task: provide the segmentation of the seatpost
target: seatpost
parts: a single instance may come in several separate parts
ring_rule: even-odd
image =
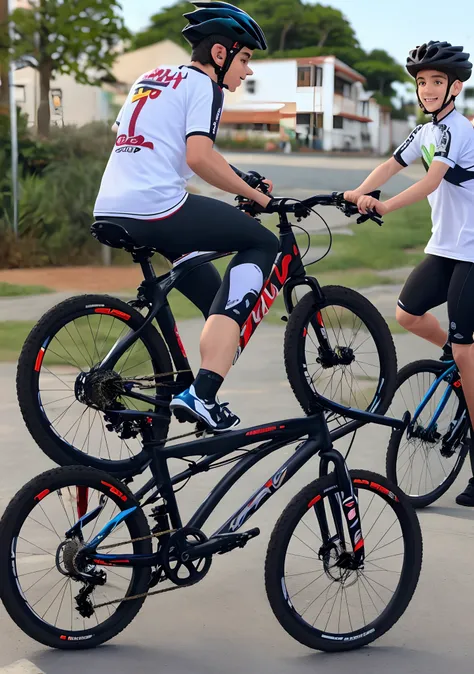
[[[134,262],[140,264],[145,281],[151,281],[157,278],[153,266],[151,262],[151,257],[142,253],[138,252],[132,252],[132,258]]]

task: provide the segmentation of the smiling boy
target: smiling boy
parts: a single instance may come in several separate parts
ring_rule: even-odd
[[[356,190],[345,193],[345,198],[356,203],[361,214],[375,208],[380,216],[428,197],[432,212],[432,235],[425,249],[426,257],[414,270],[407,280],[398,300],[396,318],[404,328],[444,349],[444,359],[454,358],[462,377],[464,394],[474,426],[474,131],[472,124],[455,109],[455,100],[472,73],[472,65],[462,47],[439,41],[431,41],[411,50],[406,65],[409,74],[415,78],[418,101],[423,113],[432,115],[432,122],[417,126],[390,159],[375,169]],[[425,177],[399,194],[383,202],[364,195],[386,183],[389,178],[420,157],[427,172]],[[448,306],[449,332],[445,331],[430,310],[446,302]],[[465,492],[456,498],[459,505],[474,506],[474,478],[471,478]],[[473,452],[471,450],[471,462],[474,472]]]

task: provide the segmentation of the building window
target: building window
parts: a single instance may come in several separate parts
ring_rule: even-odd
[[[338,115],[337,115],[333,117],[333,128],[336,129],[343,129],[343,117]]]
[[[362,105],[362,115],[364,116],[368,116],[369,110],[369,103],[368,101],[364,101]]]
[[[345,97],[350,98],[351,94],[351,84],[347,82],[341,78],[335,75],[334,85],[334,89],[335,93],[341,95]]]
[[[310,113],[297,113],[296,118],[296,124],[301,125],[308,125],[312,122],[310,122],[311,117]]]
[[[280,125],[278,124],[268,124],[268,131],[271,132],[279,132],[280,128]]]
[[[315,68],[316,76],[316,83],[315,81],[316,86],[322,86],[323,80],[323,70],[321,67],[317,67]]]
[[[297,70],[297,87],[308,87],[312,86],[312,66],[300,66]]]
[[[14,98],[17,103],[25,103],[26,101],[26,89],[25,85],[16,85],[18,84],[14,85]]]
[[[254,80],[248,80],[245,82],[247,94],[248,93],[251,94],[255,94],[256,92],[256,81]]]

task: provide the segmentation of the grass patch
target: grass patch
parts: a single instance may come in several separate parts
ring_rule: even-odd
[[[23,344],[36,322],[32,321],[6,321],[0,323],[0,361],[13,361],[17,360]],[[200,316],[199,311],[190,303],[177,293],[172,302],[173,310],[178,320]],[[63,345],[69,351],[68,355],[63,351],[57,350],[58,356],[54,360],[50,352],[48,364],[64,365],[64,355],[70,360],[71,356],[80,364],[85,364],[82,354],[84,347],[82,341],[79,348],[73,348],[72,344],[64,343]],[[280,295],[275,302],[271,310],[264,319],[266,323],[283,326],[281,316],[286,314],[282,296]],[[392,334],[408,334],[406,330],[399,325],[394,318],[385,318]],[[344,316],[339,316],[339,323],[344,327],[351,327],[353,323],[353,315],[345,313]],[[139,374],[139,368],[135,368],[133,374]],[[140,351],[135,362],[139,363]]]
[[[0,297],[6,297],[25,296],[34,295],[45,294],[53,292],[52,289],[39,285],[38,286],[34,285],[33,286],[27,285],[20,285],[12,284],[4,282],[0,282]]]
[[[316,273],[320,285],[340,285],[356,289],[372,287],[378,285],[390,285],[398,283],[396,279],[385,275],[381,276],[370,270],[360,269],[356,270],[345,270]],[[176,320],[183,320],[202,317],[200,311],[178,291],[174,290],[169,294],[169,302]],[[286,314],[283,298],[280,293],[264,320],[269,323],[281,325],[281,316]],[[230,260],[226,258],[217,260],[216,264],[222,277]],[[122,292],[125,299],[136,295],[136,290],[132,289]],[[301,299],[302,291],[298,291],[298,298]]]
[[[0,360],[5,361],[11,361],[17,359],[23,344],[32,328],[34,327],[35,321],[6,321],[0,323]]]
[[[366,269],[381,270],[417,264],[424,257],[423,248],[429,238],[431,230],[430,206],[426,200],[387,215],[382,229],[371,221],[358,225],[351,226],[354,235],[333,234],[333,246],[328,256],[308,269],[309,273],[365,268]],[[312,246],[325,247],[329,238],[324,235],[312,235],[311,240]]]
[[[405,329],[393,318],[385,318],[385,320],[390,330],[393,335],[400,334],[409,334],[409,332]]]

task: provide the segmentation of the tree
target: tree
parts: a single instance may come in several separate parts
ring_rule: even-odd
[[[326,46],[352,48],[358,48],[359,44],[351,26],[340,10],[330,7],[317,4],[315,5],[305,5],[301,23],[299,30],[299,38],[303,44],[300,46],[314,46],[318,48],[322,48]]]
[[[258,21],[267,36],[268,52],[255,51],[254,59],[272,57],[278,58],[329,55],[333,55],[357,70],[367,78],[367,88],[374,91],[381,103],[390,105],[390,99],[396,94],[391,85],[395,82],[405,82],[408,78],[406,72],[386,51],[379,49],[366,53],[361,47],[352,27],[341,11],[321,4],[310,4],[301,0],[232,0],[237,5],[246,11]],[[170,39],[182,45],[187,45],[181,33],[185,24],[182,14],[193,10],[193,5],[182,0],[152,16],[150,27],[137,34],[133,40],[133,48],[145,46],[164,39]]]
[[[360,71],[367,79],[367,89],[377,92],[386,99],[389,99],[395,95],[392,85],[395,82],[404,82],[410,79],[405,69],[392,58],[385,50],[377,49],[367,54],[365,58],[354,65],[355,69]]]
[[[96,84],[101,81],[101,77],[108,72],[115,59],[114,48],[128,36],[128,31],[124,28],[122,18],[116,13],[121,7],[117,0],[29,0],[32,9],[16,9],[11,16],[15,25],[14,48],[15,58],[30,54],[37,58],[40,78],[40,101],[37,120],[39,134],[46,137],[49,133],[50,123],[50,111],[49,96],[51,79],[56,73],[71,74],[79,83]]]
[[[194,10],[195,8],[191,3],[184,0],[181,0],[171,6],[163,9],[158,13],[151,16],[150,20],[151,26],[132,37],[130,48],[132,50],[144,47],[164,40],[169,39],[184,47],[189,48],[189,44],[182,35],[181,32],[185,25],[183,14]]]

